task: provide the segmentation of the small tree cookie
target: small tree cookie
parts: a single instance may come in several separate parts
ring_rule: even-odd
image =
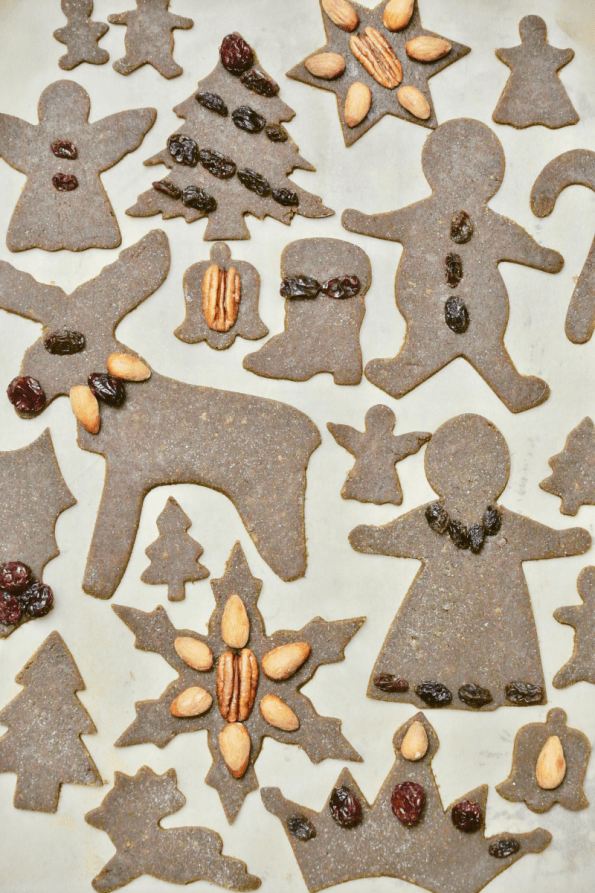
[[[398,462],[415,453],[430,440],[431,434],[424,432],[414,432],[398,436],[393,434],[396,418],[391,409],[383,405],[377,405],[368,410],[365,419],[365,432],[360,432],[349,426],[327,422],[327,427],[337,442],[352,454],[357,460],[349,472],[341,492],[343,499],[354,499],[364,503],[371,502],[378,505],[388,503],[400,505],[404,499],[398,475],[395,467]]]
[[[53,32],[55,39],[68,47],[68,53],[60,58],[58,64],[63,70],[71,70],[83,62],[100,65],[106,63],[109,58],[109,53],[97,45],[102,36],[109,30],[108,25],[102,22],[94,22],[90,20],[93,10],[93,0],[61,0],[61,8],[69,23]]]
[[[122,75],[128,75],[147,63],[153,66],[163,77],[170,79],[179,76],[184,70],[173,59],[174,40],[173,29],[192,29],[194,20],[169,13],[169,0],[136,0],[137,8],[123,13],[109,15],[108,20],[111,24],[126,25],[127,29],[125,40],[126,56],[113,62],[113,68]]]
[[[549,459],[548,463],[552,469],[552,475],[540,483],[540,488],[560,498],[561,502],[560,510],[563,514],[575,516],[582,505],[595,505],[595,426],[591,418],[586,416],[578,426],[569,433],[563,450]]]
[[[507,289],[497,267],[503,261],[523,264],[552,273],[560,271],[564,261],[559,253],[539,246],[523,228],[488,208],[487,201],[497,192],[504,176],[504,154],[499,140],[485,124],[471,119],[454,119],[440,126],[427,140],[422,153],[422,167],[433,192],[431,196],[403,209],[371,216],[350,209],[344,212],[342,222],[347,230],[402,243],[403,249],[395,285],[396,302],[408,326],[404,343],[396,358],[371,360],[364,371],[369,380],[395,398],[402,397],[459,356],[466,358],[512,412],[524,411],[545,401],[550,394],[547,384],[539,378],[519,374],[504,345],[509,309]]]
[[[204,551],[201,545],[192,539],[187,532],[192,523],[175,499],[170,496],[157,521],[160,537],[145,550],[152,563],[141,575],[142,582],[153,584],[166,584],[168,588],[168,600],[173,601],[185,600],[185,583],[204,579],[209,576],[209,571],[197,561]]]
[[[571,658],[558,672],[554,678],[553,683],[556,688],[562,689],[581,681],[595,684],[595,567],[587,567],[582,570],[578,577],[577,588],[583,604],[561,607],[554,612],[554,617],[559,623],[571,626],[575,628],[574,650]]]

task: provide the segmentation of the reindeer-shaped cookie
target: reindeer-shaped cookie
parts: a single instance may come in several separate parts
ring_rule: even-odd
[[[126,384],[126,399],[121,407],[102,404],[100,433],[93,435],[79,426],[79,446],[106,457],[107,469],[103,495],[88,558],[83,588],[94,597],[111,598],[124,572],[135,540],[144,497],[153,488],[163,484],[194,483],[220,491],[232,500],[262,557],[284,581],[304,575],[306,563],[304,520],[305,474],[310,454],[320,443],[320,434],[312,422],[294,407],[259,397],[186,384],[153,372],[147,381]],[[127,350],[113,335],[120,320],[164,283],[171,259],[166,235],[157,229],[120,254],[119,259],[68,297],[58,286],[43,285],[5,262],[0,263],[0,307],[45,325],[42,335],[26,352],[20,375],[34,377],[44,390],[47,403],[78,385],[84,385],[92,372],[103,372],[109,354]],[[45,343],[48,335],[66,329],[84,336],[84,348],[73,354],[61,355],[49,352]]]

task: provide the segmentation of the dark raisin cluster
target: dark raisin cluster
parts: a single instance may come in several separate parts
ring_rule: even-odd
[[[217,206],[216,199],[201,188],[194,185],[187,186],[182,194],[182,203],[186,206],[208,214],[216,210]]]
[[[7,389],[7,395],[10,402],[18,412],[29,413],[35,413],[40,411],[45,406],[46,400],[44,391],[39,381],[31,376],[21,376],[13,379]]]
[[[409,685],[407,681],[392,674],[383,673],[374,677],[374,685],[381,691],[392,693],[404,693],[408,691]]]
[[[449,253],[446,258],[445,264],[446,268],[446,274],[447,284],[452,288],[456,288],[459,284],[463,277],[463,268],[461,256],[455,253]]]
[[[240,75],[252,66],[254,59],[253,51],[247,42],[238,34],[229,34],[223,40],[219,50],[221,62],[227,71],[234,75]]]
[[[78,180],[75,175],[71,174],[58,173],[52,177],[52,183],[57,191],[61,192],[74,191],[78,186]]]
[[[296,814],[288,818],[287,823],[290,833],[302,841],[307,841],[316,837],[316,829],[312,822],[306,817],[300,814]]]
[[[479,709],[485,705],[492,702],[492,697],[490,691],[486,688],[481,687],[473,683],[469,683],[460,687],[458,691],[458,696],[461,701],[471,707]]]
[[[199,159],[199,151],[197,143],[192,139],[182,134],[174,134],[168,138],[167,146],[170,154],[177,163],[193,167],[197,166]]]
[[[152,185],[155,190],[172,198],[178,200],[182,198],[182,190],[180,189],[172,183],[164,179],[164,180],[152,182]]]
[[[429,526],[436,532],[440,534],[448,533],[453,543],[460,549],[469,549],[476,554],[480,552],[483,547],[486,536],[494,536],[499,532],[501,525],[501,513],[497,507],[490,505],[483,514],[482,524],[474,524],[469,527],[455,519],[451,519],[442,505],[437,501],[426,506],[425,516]]]
[[[469,214],[463,210],[452,215],[450,233],[451,240],[458,244],[465,244],[470,240],[473,234],[473,226]]]
[[[483,821],[483,816],[482,811],[478,804],[472,801],[466,800],[460,802],[453,807],[451,813],[452,822],[457,829],[466,833],[472,833],[477,831],[481,828]]]
[[[236,127],[249,133],[260,133],[264,128],[266,124],[266,119],[249,106],[241,106],[232,111],[232,120]]]
[[[24,614],[31,617],[39,617],[48,613],[53,603],[53,594],[50,587],[34,579],[30,568],[21,561],[6,562],[0,565],[0,623],[12,625],[18,622]]]
[[[423,700],[429,707],[438,708],[448,706],[452,700],[452,695],[449,689],[444,685],[436,681],[426,681],[415,686],[415,691],[419,698]]]
[[[539,685],[523,682],[519,682],[515,681],[507,685],[505,689],[507,700],[516,705],[527,705],[540,703],[544,696],[543,688]]]
[[[91,373],[88,377],[88,385],[95,397],[108,405],[115,406],[121,406],[125,398],[125,387],[123,381],[108,373]]]
[[[271,193],[271,188],[269,182],[261,175],[251,169],[247,168],[238,171],[238,178],[244,187],[262,197],[268,197]]]
[[[444,307],[445,317],[445,321],[448,327],[456,334],[461,334],[465,333],[469,325],[470,319],[468,310],[463,300],[459,297],[451,296],[445,303]]]
[[[407,826],[412,826],[418,822],[425,802],[425,794],[422,786],[414,782],[403,782],[395,786],[391,798],[391,808],[393,813],[401,823]]]
[[[214,176],[220,179],[230,179],[236,174],[236,165],[232,159],[220,152],[214,150],[204,149],[199,151],[199,157],[201,165],[210,173]]]
[[[506,858],[517,853],[520,849],[520,845],[518,841],[512,838],[501,838],[501,839],[491,844],[488,849],[490,855],[496,858]]]
[[[71,355],[83,351],[85,347],[85,336],[80,332],[63,328],[53,332],[44,339],[44,347],[51,355]]]
[[[194,96],[197,102],[207,109],[223,117],[228,116],[228,109],[223,99],[219,95],[208,92],[199,92]]]
[[[358,294],[361,287],[360,279],[356,275],[350,276],[333,278],[322,284],[312,277],[303,275],[295,277],[286,277],[281,283],[280,295],[286,298],[315,298],[320,292],[329,297],[340,299],[353,297]]]
[[[279,85],[273,81],[269,79],[259,71],[252,69],[244,73],[240,78],[241,83],[249,90],[257,94],[267,97],[272,97],[278,94],[279,90]]]
[[[78,155],[77,149],[71,141],[67,140],[59,140],[52,143],[50,147],[52,152],[56,157],[69,159],[70,160],[75,160]]]
[[[360,801],[357,797],[349,788],[344,786],[334,789],[329,801],[329,807],[332,818],[342,827],[347,828],[353,827],[361,822],[363,815]]]

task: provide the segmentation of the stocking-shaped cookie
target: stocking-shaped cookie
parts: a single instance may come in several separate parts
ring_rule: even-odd
[[[417,508],[383,527],[361,526],[350,532],[350,543],[359,552],[420,559],[422,566],[403,602],[389,632],[375,666],[367,695],[373,698],[411,702],[419,706],[492,709],[504,705],[524,705],[544,702],[545,688],[534,618],[522,563],[531,560],[562,557],[586,552],[592,542],[588,532],[579,528],[557,531],[495,504],[506,485],[511,465],[506,441],[494,425],[479,415],[461,415],[443,424],[433,436],[424,454],[427,478],[440,500]]]
[[[62,69],[71,70],[83,62],[94,64],[105,64],[109,58],[109,53],[97,45],[102,36],[109,30],[105,23],[91,21],[90,17],[93,12],[93,0],[62,0],[61,5],[62,10],[68,21],[67,25],[56,30],[53,35],[56,40],[68,47],[68,53],[60,58],[58,64]]]
[[[595,567],[587,567],[580,572],[577,583],[577,589],[584,604],[561,607],[554,612],[554,617],[559,623],[571,626],[575,629],[575,638],[573,654],[569,661],[560,669],[554,678],[553,683],[555,687],[561,689],[579,682],[585,681],[595,685]]]
[[[329,238],[315,238],[296,241],[286,246],[281,256],[282,295],[286,297],[285,331],[270,339],[258,352],[246,355],[243,365],[248,370],[265,377],[295,381],[304,381],[321,372],[332,373],[335,384],[354,385],[361,381],[362,361],[359,334],[365,311],[364,298],[371,282],[371,264],[364,251],[351,243]]]
[[[403,249],[395,285],[397,305],[407,323],[406,339],[396,358],[371,360],[364,371],[369,381],[399,399],[459,356],[466,358],[513,413],[544,403],[550,393],[547,384],[539,378],[519,374],[503,343],[509,315],[508,293],[497,266],[502,260],[522,264],[549,272],[559,272],[564,260],[557,252],[540,247],[519,225],[489,209],[486,202],[497,192],[504,176],[504,155],[500,142],[486,124],[470,119],[454,119],[442,125],[429,136],[422,153],[422,167],[433,191],[432,196],[400,210],[369,216],[353,210],[343,212],[343,225],[351,231],[402,243]]]
[[[350,426],[331,423],[326,423],[328,428],[338,443],[351,453],[357,460],[349,472],[341,492],[343,498],[378,504],[392,503],[399,506],[404,499],[398,475],[395,467],[396,463],[415,453],[430,439],[431,435],[425,432],[414,432],[396,436],[392,433],[396,420],[391,408],[381,405],[376,405],[366,412],[364,432],[360,432]]]
[[[173,59],[174,40],[173,29],[182,29],[187,30],[193,27],[194,20],[169,13],[169,0],[136,0],[137,9],[107,16],[111,24],[127,25],[127,29],[125,41],[126,55],[114,62],[113,67],[120,74],[127,75],[146,64],[152,65],[163,77],[169,79],[179,76],[184,71]]]
[[[574,51],[570,49],[557,49],[547,42],[547,27],[545,21],[537,15],[527,15],[520,21],[519,28],[522,44],[516,47],[496,49],[496,56],[512,70],[492,117],[495,122],[521,128],[540,124],[553,129],[577,123],[579,118],[558,75],[558,71],[574,59]]]

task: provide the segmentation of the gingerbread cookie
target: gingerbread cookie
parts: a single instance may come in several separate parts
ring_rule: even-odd
[[[263,582],[252,576],[240,544],[235,543],[223,577],[211,582],[217,605],[210,619],[207,637],[190,630],[176,630],[160,605],[150,614],[124,606],[114,606],[114,611],[135,632],[137,649],[160,654],[179,675],[158,699],[136,703],[137,718],[116,743],[118,747],[151,742],[162,748],[179,734],[207,729],[213,762],[205,782],[218,790],[229,823],[234,821],[247,794],[259,786],[254,767],[266,735],[282,743],[300,745],[315,764],[326,758],[362,760],[341,733],[339,720],[318,715],[309,699],[300,690],[321,665],[344,660],[344,649],[366,618],[329,622],[317,617],[300,631],[281,631],[267,637],[261,615],[256,605]]]
[[[108,793],[100,807],[86,814],[85,819],[92,826],[106,832],[118,851],[92,881],[93,888],[100,893],[109,893],[144,875],[148,875],[170,883],[183,885],[202,880],[233,890],[244,891],[257,889],[261,883],[259,879],[247,873],[245,862],[222,855],[223,842],[216,832],[200,827],[161,828],[161,819],[175,813],[185,805],[186,799],[178,789],[176,771],[171,769],[159,775],[144,765],[134,777],[116,771],[113,789]]]
[[[397,613],[375,665],[367,696],[386,701],[410,702],[422,706],[477,710],[545,703],[545,686],[535,625],[528,588],[522,568],[523,561],[563,557],[585,553],[592,542],[588,531],[578,528],[556,531],[495,503],[507,484],[510,468],[509,448],[497,428],[481,416],[468,414],[451,419],[439,428],[426,448],[425,465],[428,482],[439,498],[381,527],[359,526],[348,537],[355,551],[419,559],[423,564]]]
[[[365,311],[365,296],[370,286],[372,277],[370,261],[364,251],[351,243],[329,238],[315,238],[296,241],[286,246],[281,257],[281,295],[286,298],[285,331],[269,340],[260,350],[244,357],[244,368],[259,375],[271,378],[304,381],[321,372],[331,373],[337,385],[357,385],[362,378],[362,359],[359,334]]]
[[[124,393],[124,401],[101,399],[101,428],[96,435],[79,426],[79,446],[107,458],[107,474],[83,584],[85,591],[99,598],[111,598],[121,579],[133,548],[145,494],[160,484],[193,483],[213,488],[231,498],[262,557],[284,581],[303,576],[306,566],[304,510],[307,463],[320,441],[320,434],[310,419],[292,406],[259,397],[186,384],[152,372],[148,380],[120,384],[116,396]],[[4,262],[0,262],[0,307],[44,324],[42,336],[26,351],[17,384],[33,382],[32,403],[18,402],[17,409],[31,408],[39,410],[59,395],[65,395],[99,375],[104,382],[106,360],[115,354],[135,366],[134,354],[115,339],[117,323],[164,283],[170,262],[168,239],[162,231],[153,231],[125,251],[93,280],[80,286],[70,297],[56,286],[43,285]],[[69,352],[57,353],[65,342]]]
[[[10,115],[0,114],[0,156],[14,168],[28,177],[10,222],[6,240],[9,250],[14,252],[34,248],[52,251],[63,249],[79,251],[89,248],[115,248],[121,244],[120,231],[100,178],[101,173],[111,168],[127,154],[137,149],[156,118],[156,109],[147,108],[121,112],[89,124],[90,98],[84,88],[72,81],[63,80],[51,84],[41,95],[38,108],[39,124],[34,125]]]
[[[188,343],[208,342],[209,347],[219,350],[228,348],[235,342],[236,336],[248,340],[258,340],[268,334],[268,329],[261,320],[258,311],[258,302],[260,290],[260,277],[255,267],[244,261],[232,260],[230,250],[225,243],[219,242],[210,249],[210,260],[191,265],[184,275],[184,293],[186,304],[186,320],[174,333],[181,341]]]
[[[194,20],[169,13],[169,0],[136,0],[137,8],[123,13],[108,15],[108,21],[112,24],[125,25],[127,29],[125,41],[126,55],[114,62],[113,67],[121,75],[128,75],[148,63],[165,78],[170,79],[179,76],[184,70],[173,59],[174,40],[173,29],[192,29]]]
[[[553,683],[556,688],[562,689],[581,681],[595,684],[595,568],[587,567],[582,570],[577,581],[577,588],[583,604],[568,606],[557,609],[554,613],[554,617],[559,623],[571,626],[575,629],[575,636],[573,653],[570,659],[558,672],[554,678]]]
[[[208,577],[210,572],[198,560],[204,551],[201,545],[191,538],[187,531],[192,523],[174,498],[170,497],[157,520],[160,537],[144,551],[152,562],[141,574],[141,581],[155,585],[166,584],[168,588],[168,600],[173,601],[185,600],[185,583],[202,580]]]
[[[399,878],[436,893],[477,893],[495,877],[528,853],[540,853],[550,844],[552,834],[540,828],[528,833],[502,833],[486,838],[484,828],[488,786],[482,784],[444,811],[438,787],[432,769],[432,761],[440,745],[435,731],[422,713],[417,713],[396,732],[393,742],[397,759],[372,805],[368,803],[349,770],[343,770],[330,797],[320,813],[285,799],[278,788],[263,788],[261,794],[265,807],[280,819],[310,893],[350,880],[381,877]],[[411,746],[414,739],[422,744],[414,751]]]
[[[540,488],[561,498],[560,512],[567,515],[576,515],[581,505],[595,505],[595,427],[591,418],[587,417],[569,433],[563,451],[550,458],[548,462],[554,474],[540,483]]]
[[[559,195],[568,185],[583,185],[595,191],[595,153],[585,149],[578,149],[563,153],[547,164],[536,180],[531,192],[531,207],[534,214],[541,218],[548,216],[552,213]],[[595,329],[595,241],[594,239],[575,287],[568,309],[565,326],[566,336],[574,343],[585,343],[590,339]]]
[[[346,146],[351,145],[387,114],[434,129],[438,125],[427,80],[470,52],[469,47],[446,39],[422,27],[418,3],[384,0],[373,9],[345,0],[321,0],[321,10],[327,41],[325,45],[286,73],[288,77],[336,94],[339,117]]]
[[[545,401],[550,394],[548,385],[539,378],[519,374],[504,345],[509,310],[507,289],[497,267],[503,261],[518,263],[553,273],[560,270],[564,261],[559,253],[539,246],[520,226],[488,208],[487,201],[497,192],[504,176],[504,154],[499,140],[485,124],[471,119],[454,119],[440,126],[426,141],[422,154],[422,167],[433,191],[432,196],[400,210],[369,216],[353,210],[344,211],[342,222],[347,230],[404,244],[395,285],[396,303],[407,323],[407,334],[400,352],[395,358],[371,360],[364,371],[371,382],[395,398],[402,397],[459,356],[466,358],[512,412],[524,411]]]
[[[298,148],[282,125],[294,117],[295,112],[278,97],[279,86],[262,70],[253,49],[235,32],[225,38],[220,48],[220,60],[212,74],[198,83],[198,92],[173,109],[177,116],[185,120],[178,132],[169,137],[166,149],[146,161],[145,165],[165,165],[171,172],[166,179],[156,181],[126,213],[134,217],[147,217],[161,213],[164,219],[183,216],[188,224],[208,216],[204,240],[226,240],[251,238],[243,216],[249,213],[261,219],[268,215],[288,225],[296,214],[310,218],[326,217],[335,213],[323,205],[319,197],[307,192],[288,178],[295,169],[314,171],[314,167],[299,155]]]
[[[522,44],[516,47],[495,49],[496,57],[512,70],[492,117],[496,123],[510,125],[516,128],[524,128],[536,125],[542,125],[554,129],[578,123],[579,118],[558,75],[558,71],[574,59],[574,51],[570,49],[557,49],[547,42],[547,27],[545,21],[537,15],[527,15],[520,21],[519,28]]]
[[[62,784],[102,785],[101,777],[80,736],[96,733],[95,725],[76,695],[77,691],[85,690],[85,686],[72,656],[59,634],[53,631],[16,677],[15,681],[26,688],[0,712],[0,723],[9,727],[7,731],[0,739],[0,772],[11,772],[17,775],[14,803],[15,808],[45,812],[56,812]]]
[[[430,440],[431,434],[424,432],[414,432],[398,436],[392,434],[397,419],[391,409],[383,405],[376,405],[366,412],[365,423],[365,431],[361,432],[347,425],[327,423],[327,427],[337,442],[352,454],[357,460],[348,474],[340,495],[345,499],[354,499],[364,503],[371,502],[378,505],[389,503],[400,505],[404,499],[398,475],[395,467],[398,462],[419,451],[422,445]]]
[[[102,22],[93,22],[90,18],[93,12],[93,0],[61,0],[61,8],[68,21],[67,25],[56,30],[53,35],[57,41],[67,46],[69,52],[60,58],[58,64],[62,69],[71,70],[83,62],[100,65],[106,63],[109,58],[109,53],[98,46],[98,42],[105,34],[109,30],[108,25]]]
[[[567,727],[565,710],[557,708],[549,710],[546,723],[533,723],[521,728],[515,737],[511,774],[507,780],[495,787],[502,798],[514,802],[524,802],[529,809],[537,813],[548,812],[556,802],[567,809],[575,811],[585,809],[589,804],[582,787],[591,751],[589,740],[581,731]]]

